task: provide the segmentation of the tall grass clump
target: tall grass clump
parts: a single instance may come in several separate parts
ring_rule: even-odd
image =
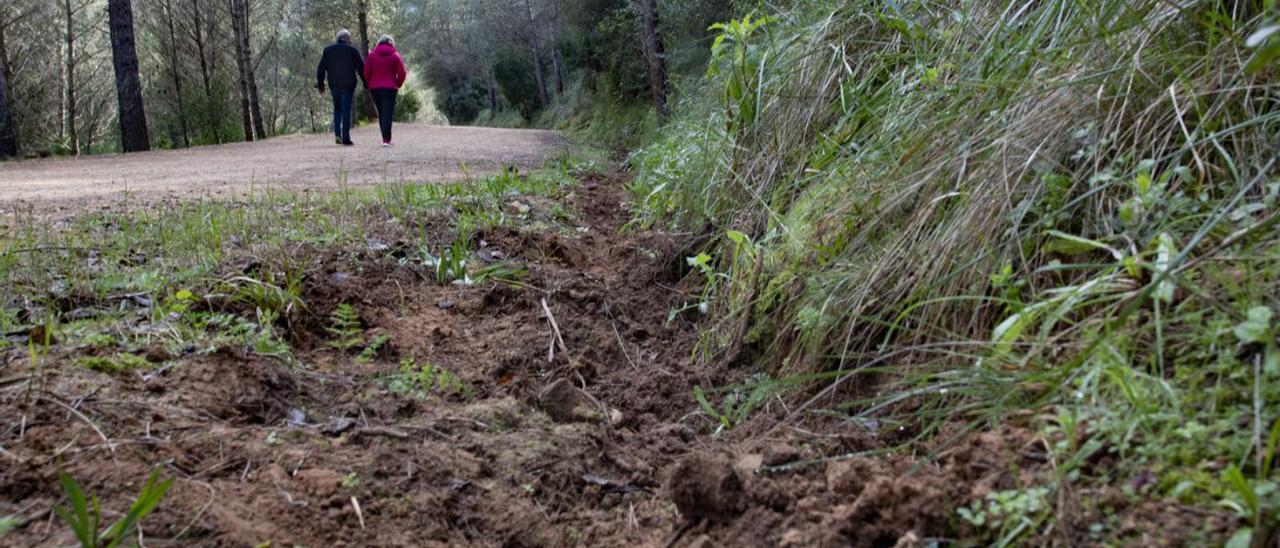
[[[724,24],[707,75],[714,96],[689,102],[657,143],[632,156],[638,173],[633,204],[641,223],[678,225],[710,234],[718,276],[711,312],[720,327],[708,333],[698,357],[712,364],[758,357],[779,377],[843,372],[811,402],[839,402],[847,414],[913,426],[922,438],[957,420],[977,427],[1006,421],[1013,410],[1030,409],[1035,419],[1022,421],[1059,443],[1061,484],[1118,481],[1144,471],[1157,478],[1141,488],[1185,502],[1233,508],[1243,524],[1238,541],[1266,542],[1277,525],[1275,454],[1280,421],[1280,358],[1276,312],[1280,310],[1280,232],[1276,224],[1280,181],[1280,90],[1276,84],[1275,1],[1066,1],[812,1]],[[1088,470],[1081,464],[1104,452],[1121,460],[1116,470]],[[1088,512],[1077,512],[1066,526],[1089,530]]]

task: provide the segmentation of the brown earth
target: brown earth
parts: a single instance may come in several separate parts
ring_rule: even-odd
[[[29,390],[25,348],[0,358],[0,516],[18,515],[23,523],[3,540],[9,545],[48,546],[70,544],[70,533],[50,509],[64,500],[55,477],[63,469],[101,497],[107,520],[116,518],[154,466],[177,481],[163,504],[143,524],[146,546],[290,546],[924,546],[978,537],[952,511],[993,491],[1024,487],[1053,474],[1045,443],[1020,426],[965,436],[927,461],[904,455],[856,456],[885,446],[876,427],[828,417],[771,428],[788,411],[781,399],[765,406],[756,423],[718,438],[691,395],[692,387],[740,383],[750,372],[727,365],[717,370],[689,365],[701,326],[697,315],[667,316],[700,290],[683,281],[680,241],[661,232],[618,232],[627,217],[621,180],[589,180],[563,203],[581,215],[579,231],[543,232],[502,229],[483,234],[486,253],[499,252],[529,269],[524,285],[440,286],[386,257],[331,256],[308,272],[304,298],[313,315],[292,325],[294,344],[305,367],[293,367],[234,348],[203,356],[178,357],[172,369],[146,377],[136,370],[103,375],[69,365],[79,348],[57,348],[51,357],[42,397]],[[416,398],[390,391],[384,377],[408,356],[452,370],[471,387],[467,394]],[[353,305],[370,331],[392,341],[367,365],[325,345],[324,319],[341,303]],[[1179,526],[1148,518],[1134,520],[1129,541],[1182,543],[1179,533],[1204,527],[1202,520]],[[1090,544],[1082,532],[1103,507],[1089,498],[1076,517],[1080,530],[1056,530],[1042,544]],[[1115,492],[1107,513],[1134,503]]]
[[[377,127],[359,127],[352,133],[356,147],[340,147],[327,135],[289,135],[255,143],[240,143],[169,151],[33,160],[0,163],[0,212],[21,208],[69,212],[113,204],[124,199],[149,203],[165,199],[231,198],[272,189],[307,189],[330,190],[342,185],[369,185],[405,181],[420,182],[458,179],[471,175],[494,172],[511,165],[523,169],[540,166],[561,151],[565,143],[558,133],[547,131],[400,124],[395,127],[395,147],[382,149]]]

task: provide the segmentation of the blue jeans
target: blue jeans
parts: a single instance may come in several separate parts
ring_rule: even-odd
[[[350,134],[352,122],[352,111],[354,91],[336,90],[331,90],[333,101],[334,110],[333,127],[336,138],[344,143],[351,142]]]

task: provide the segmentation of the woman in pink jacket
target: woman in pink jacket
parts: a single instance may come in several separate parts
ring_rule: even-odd
[[[394,37],[385,34],[379,40],[377,45],[367,58],[364,69],[364,80],[370,90],[378,112],[384,147],[390,147],[392,140],[392,127],[398,91],[403,85],[407,77],[406,65],[394,46]]]

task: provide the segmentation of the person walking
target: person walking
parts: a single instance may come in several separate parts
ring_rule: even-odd
[[[369,57],[364,69],[364,80],[372,95],[378,114],[384,148],[392,145],[392,129],[398,92],[408,76],[405,64],[395,47],[394,38],[389,35],[384,35],[379,40],[377,45]]]
[[[352,146],[351,135],[353,102],[359,78],[364,78],[365,62],[361,51],[351,44],[351,33],[345,29],[338,32],[336,42],[324,49],[317,71],[317,83],[316,88],[322,95],[325,91],[326,76],[333,101],[334,115],[333,124],[336,144]],[[369,82],[365,79],[366,88]]]

